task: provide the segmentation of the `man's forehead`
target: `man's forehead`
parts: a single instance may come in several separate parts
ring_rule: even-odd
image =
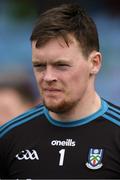
[[[74,56],[81,52],[80,48],[78,44],[75,40],[75,38],[73,43],[71,40],[71,44],[68,46],[63,39],[53,39],[51,40],[43,46],[42,47],[38,47],[37,49],[36,45],[36,41],[32,42],[32,57],[34,61],[35,61],[39,60],[37,61],[43,60],[41,61],[53,60],[51,61],[65,60],[73,58],[73,56]]]
[[[36,45],[39,44],[39,39],[35,41],[32,42],[32,43],[33,48],[39,48],[37,49],[42,48],[43,48],[48,45],[52,43],[57,44],[62,47],[68,47],[72,44],[77,44],[78,46],[79,43],[76,39],[72,33],[65,36],[66,37],[60,36],[59,36],[52,38],[48,39],[48,41],[44,41],[46,42],[40,45]]]

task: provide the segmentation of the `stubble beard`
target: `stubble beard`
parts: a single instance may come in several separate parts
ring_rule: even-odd
[[[76,102],[71,100],[67,101],[63,100],[59,103],[58,102],[56,103],[49,103],[51,104],[47,103],[48,102],[44,99],[43,98],[43,103],[48,110],[52,112],[60,114],[58,113],[65,113],[69,111],[75,106]]]

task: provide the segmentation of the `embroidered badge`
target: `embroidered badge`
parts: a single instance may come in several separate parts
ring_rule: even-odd
[[[87,161],[86,166],[90,169],[97,170],[95,169],[100,169],[103,165],[101,161],[102,161],[103,153],[103,149],[96,149],[90,148],[88,156],[88,163]]]

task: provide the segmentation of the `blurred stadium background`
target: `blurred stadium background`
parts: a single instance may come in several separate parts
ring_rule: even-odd
[[[8,78],[14,81],[15,76],[18,82],[21,80],[18,78],[28,78],[31,83],[31,87],[34,91],[34,95],[37,99],[39,97],[37,89],[35,80],[33,75],[31,59],[31,45],[29,39],[32,29],[34,23],[39,14],[40,13],[49,8],[57,5],[62,3],[73,2],[79,2],[88,12],[94,20],[97,26],[99,34],[100,43],[101,51],[103,55],[103,66],[99,74],[96,82],[96,86],[97,90],[101,96],[114,103],[120,105],[120,1],[116,0],[100,0],[102,1],[94,0],[78,0],[74,1],[66,0],[31,0],[0,0],[0,79],[1,79],[7,82]],[[22,76],[18,75],[22,74]]]

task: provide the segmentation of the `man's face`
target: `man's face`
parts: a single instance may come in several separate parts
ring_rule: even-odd
[[[78,105],[88,91],[91,85],[90,66],[91,66],[89,60],[83,55],[81,50],[77,42],[73,37],[71,42],[68,47],[62,38],[57,38],[59,39],[53,39],[43,46],[39,48],[35,48],[35,42],[32,43],[32,59],[35,75],[40,91],[41,97],[42,95],[44,105],[51,111],[54,112],[59,113],[66,112]]]

